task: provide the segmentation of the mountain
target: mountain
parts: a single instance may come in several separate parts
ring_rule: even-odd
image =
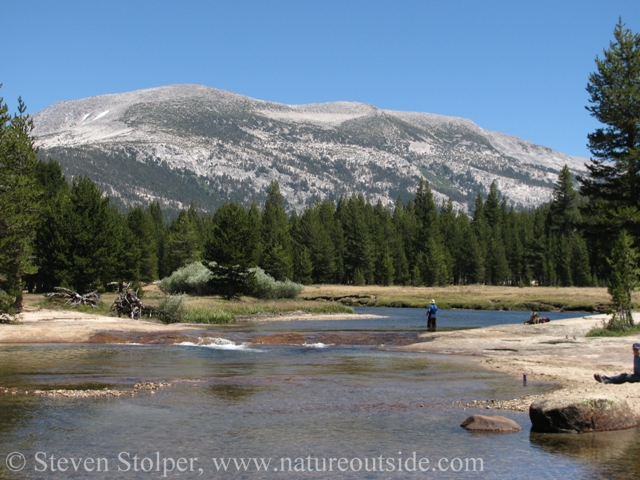
[[[499,191],[517,207],[531,207],[549,200],[559,171],[566,163],[573,173],[583,172],[586,159],[567,155],[511,136],[485,130],[466,119],[422,113],[382,110],[367,104],[348,102],[300,105],[288,105],[257,100],[230,92],[197,85],[169,86],[57,103],[33,115],[35,125],[34,134],[42,156],[59,161],[67,175],[88,175],[115,200],[124,205],[143,204],[158,200],[166,209],[180,209],[195,201],[204,209],[211,209],[228,200],[263,202],[269,182],[277,179],[290,208],[300,209],[317,198],[337,198],[342,194],[363,193],[374,202],[380,199],[389,206],[399,197],[413,197],[420,178],[428,179],[438,202],[449,196],[460,209],[472,205],[479,190],[487,191],[492,181],[496,181]]]

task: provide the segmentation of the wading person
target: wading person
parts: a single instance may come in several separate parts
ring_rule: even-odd
[[[430,304],[427,310],[427,330],[432,332],[436,332],[436,315],[438,308],[435,304],[435,300],[432,299]]]
[[[640,382],[640,343],[636,343],[632,346],[634,358],[633,364],[634,364],[633,374],[624,373],[610,377],[598,374],[593,374],[596,381],[607,384],[635,383]]]

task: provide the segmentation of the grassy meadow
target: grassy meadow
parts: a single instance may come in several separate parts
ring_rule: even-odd
[[[305,287],[299,298],[312,299],[319,297],[362,296],[372,296],[376,299],[361,298],[352,300],[353,304],[362,304],[372,306],[399,307],[413,307],[426,308],[433,298],[440,308],[478,309],[485,310],[588,311],[605,311],[611,300],[606,288],[596,287],[589,288],[567,287],[509,287],[476,285],[468,286],[428,287],[314,285]],[[640,307],[640,292],[635,292],[633,298],[635,308]]]
[[[411,287],[391,286],[374,286],[314,285],[305,287],[298,299],[264,300],[248,297],[230,300],[214,296],[189,296],[186,300],[186,313],[182,322],[195,323],[226,323],[255,316],[277,315],[298,312],[316,314],[353,313],[351,305],[360,305],[386,307],[408,307],[425,308],[433,298],[440,308],[449,309],[514,310],[559,311],[606,311],[611,300],[605,288],[513,287],[485,286]],[[37,294],[26,294],[24,305],[28,308],[66,308],[63,302],[53,302]],[[74,309],[82,312],[105,315],[113,314],[109,310],[116,297],[117,293],[104,293],[100,308],[80,307]],[[156,285],[144,286],[143,303],[156,307],[164,296]],[[640,307],[640,292],[636,292],[633,297],[635,309]],[[318,297],[346,297],[339,300],[329,301]]]

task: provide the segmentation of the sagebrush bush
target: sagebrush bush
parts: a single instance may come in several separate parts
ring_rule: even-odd
[[[161,280],[158,285],[161,290],[168,294],[184,293],[196,295],[205,295],[211,293],[208,283],[213,276],[210,270],[200,262],[194,262],[173,272],[170,276]]]
[[[161,298],[159,304],[154,310],[153,316],[160,320],[162,322],[166,324],[183,322],[187,311],[186,305],[187,297],[186,295],[166,295]]]
[[[255,294],[256,297],[269,299],[286,298],[293,298],[297,297],[304,287],[302,284],[296,283],[289,280],[283,281],[278,281],[276,280],[259,267],[253,269],[256,281]]]
[[[218,293],[214,291],[211,281],[214,276],[210,269],[200,262],[195,262],[177,270],[160,281],[158,285],[161,290],[168,294],[185,293],[195,295],[204,295]],[[247,293],[253,296],[266,299],[295,298],[303,290],[303,285],[289,280],[281,281],[276,280],[259,267],[248,269],[254,275],[253,291]]]

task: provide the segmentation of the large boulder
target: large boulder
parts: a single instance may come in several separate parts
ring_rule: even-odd
[[[532,431],[544,433],[580,433],[619,430],[636,427],[638,424],[626,400],[611,395],[599,394],[585,394],[583,395],[560,395],[536,401],[530,406],[529,413],[532,424]]]
[[[522,430],[522,428],[519,424],[512,420],[503,416],[490,416],[480,415],[473,415],[464,420],[460,426],[470,431],[493,432],[517,432]]]

